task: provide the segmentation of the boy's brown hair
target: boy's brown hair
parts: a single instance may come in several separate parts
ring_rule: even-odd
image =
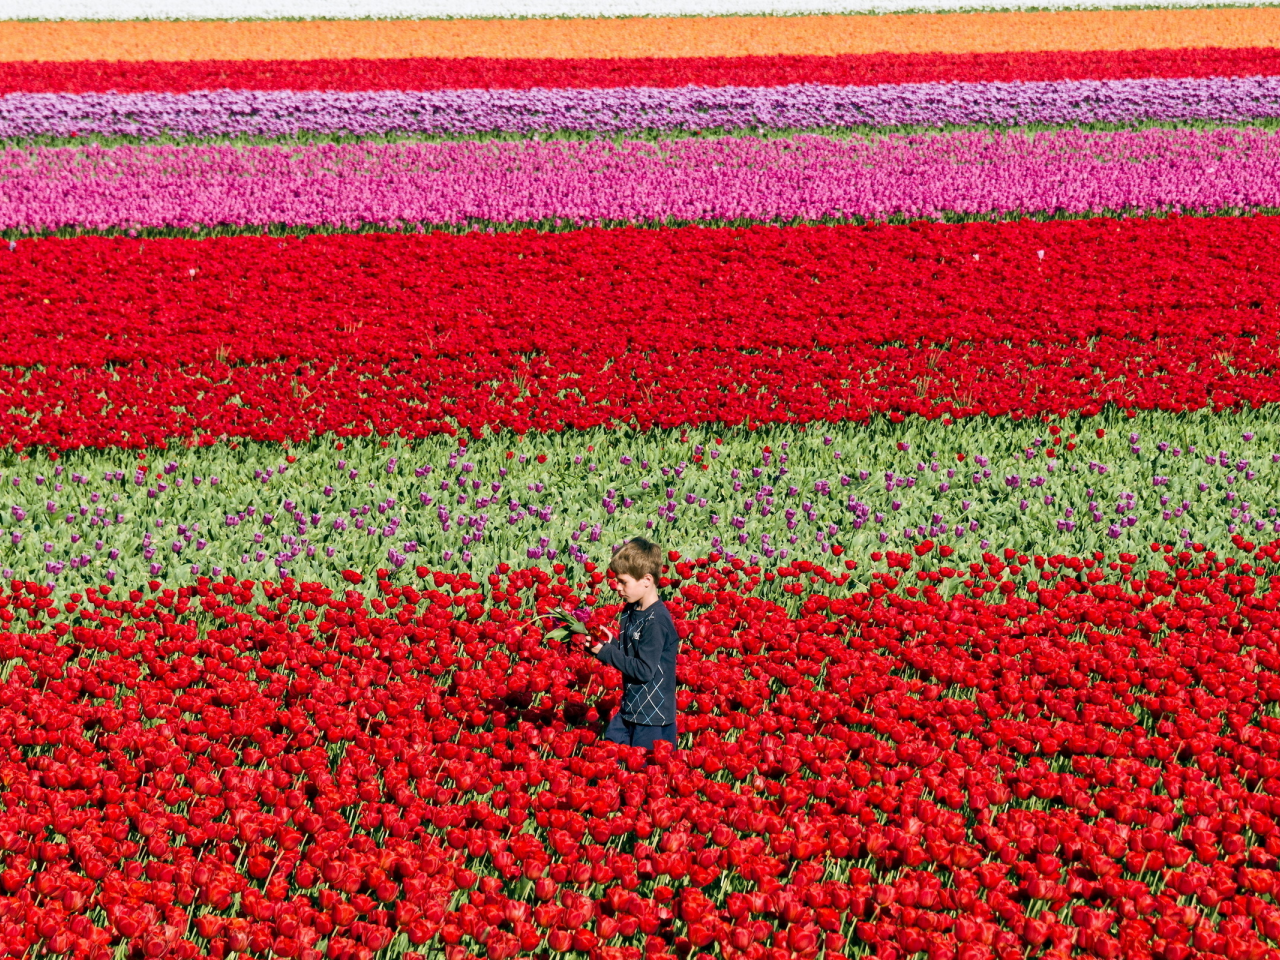
[[[628,575],[637,581],[650,574],[656,585],[660,576],[663,559],[661,549],[655,544],[643,538],[634,538],[621,546],[614,552],[608,569],[617,575]]]

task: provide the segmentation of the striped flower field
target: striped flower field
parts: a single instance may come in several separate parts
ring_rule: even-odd
[[[406,960],[540,959],[1280,960],[1280,107],[1280,7],[1245,6],[967,11],[867,2],[492,0],[223,0],[15,0],[0,19],[0,958]],[[646,751],[602,739],[623,694],[619,672],[547,632],[553,610],[599,625],[618,615],[610,552],[640,535],[666,552],[660,589],[678,632],[678,749]]]

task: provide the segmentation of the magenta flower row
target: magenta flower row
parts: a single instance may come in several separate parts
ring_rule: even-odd
[[[467,142],[233,147],[223,145],[48,148],[0,153],[0,226],[43,229],[80,225],[91,228],[283,224],[304,226],[413,223],[520,222],[560,218],[582,222],[732,219],[775,220],[1027,212],[1249,208],[1280,207],[1280,133],[1259,129],[1154,129],[1109,132],[969,132],[840,138],[807,134],[786,139],[729,137],[648,142]]]

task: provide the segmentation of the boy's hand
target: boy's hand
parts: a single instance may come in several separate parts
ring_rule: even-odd
[[[590,652],[594,655],[598,655],[605,645],[612,642],[614,635],[612,629],[602,626],[593,632],[593,638],[597,641],[589,646]]]
[[[589,633],[594,642],[589,644],[589,648],[593,654],[597,654],[603,646],[612,641],[614,637],[614,631],[609,627],[603,624],[590,628]]]

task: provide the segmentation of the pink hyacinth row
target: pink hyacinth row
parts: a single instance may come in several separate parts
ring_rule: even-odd
[[[50,230],[73,225],[95,228],[281,224],[349,226],[359,224],[568,221],[777,220],[965,214],[1280,207],[1280,132],[1247,128],[1120,131],[975,132],[840,138],[806,135],[780,140],[751,138],[681,139],[659,142],[467,142],[233,147],[227,145],[48,148],[0,153],[0,226]]]

